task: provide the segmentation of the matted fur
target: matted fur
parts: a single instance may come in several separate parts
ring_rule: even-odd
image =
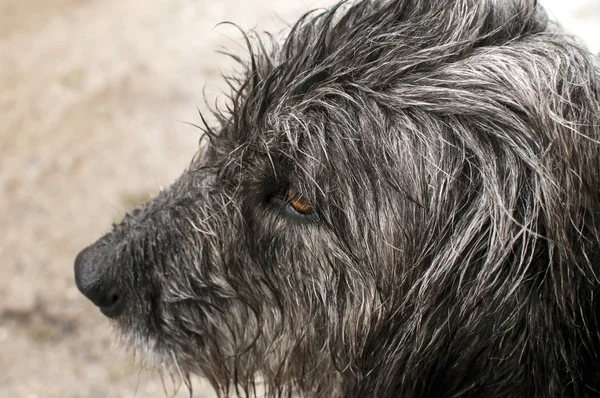
[[[600,265],[600,71],[596,58],[547,21],[544,11],[531,0],[367,0],[305,15],[284,41],[249,42],[252,53],[244,73],[231,81],[234,88],[228,110],[217,113],[221,125],[206,129],[207,144],[176,183],[135,211],[87,251],[90,261],[117,282],[128,304],[117,322],[125,340],[171,372],[203,374],[221,395],[253,395],[258,377],[268,397],[590,397],[600,395],[599,277]],[[294,210],[285,194],[289,187],[313,209],[305,214]]]

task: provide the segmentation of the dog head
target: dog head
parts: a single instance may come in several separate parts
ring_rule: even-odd
[[[216,113],[220,125],[205,128],[206,143],[179,179],[129,215],[108,234],[82,252],[76,260],[75,271],[78,288],[116,322],[127,342],[169,369],[205,375],[223,395],[234,385],[249,394],[259,374],[269,395],[303,394],[318,396],[478,396],[582,393],[600,382],[584,368],[597,362],[598,328],[594,295],[598,293],[599,203],[600,73],[594,57],[548,24],[544,12],[531,1],[507,0],[372,0],[307,15],[294,26],[285,42],[250,42],[251,56],[239,78],[233,80],[230,107]]]

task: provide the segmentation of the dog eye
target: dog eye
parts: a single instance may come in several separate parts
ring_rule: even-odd
[[[285,196],[286,202],[297,212],[303,215],[308,215],[312,213],[312,207],[309,201],[304,198],[296,191],[292,188],[287,188]]]

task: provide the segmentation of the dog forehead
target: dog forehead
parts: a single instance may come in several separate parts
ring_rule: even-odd
[[[501,45],[520,40],[529,33],[534,33],[544,29],[544,16],[537,16],[532,2],[520,1],[390,1],[347,2],[319,14],[308,14],[293,27],[283,43],[274,42],[272,51],[267,51],[265,43],[256,43],[257,51],[252,51],[242,86],[234,97],[234,124],[244,139],[258,138],[264,140],[280,136],[294,142],[297,135],[311,135],[310,125],[332,123],[332,118],[349,120],[352,116],[352,110],[365,108],[360,96],[381,97],[401,81],[412,81],[416,85],[418,77],[469,55],[475,47]]]
[[[224,165],[249,165],[242,174],[293,164],[311,177],[327,164],[360,173],[352,164],[360,164],[367,158],[370,164],[384,163],[386,158],[377,155],[420,146],[410,137],[402,142],[396,139],[402,123],[408,124],[404,129],[418,131],[414,127],[423,121],[416,120],[426,116],[432,127],[438,115],[469,108],[457,101],[456,93],[473,98],[472,86],[460,92],[444,85],[442,80],[447,76],[442,72],[452,66],[464,75],[462,60],[468,60],[492,47],[514,46],[530,35],[543,30],[543,18],[536,16],[532,3],[525,1],[482,1],[460,0],[382,1],[345,2],[339,7],[320,13],[309,14],[297,23],[283,42],[274,42],[271,52],[264,43],[255,43],[245,73],[232,97],[231,115],[219,140],[219,157]],[[442,103],[446,98],[455,101],[450,105]]]

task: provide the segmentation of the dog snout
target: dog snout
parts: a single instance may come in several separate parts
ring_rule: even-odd
[[[81,251],[76,257],[74,266],[75,280],[77,286],[80,291],[101,310],[103,314],[110,318],[117,317],[122,314],[125,307],[126,301],[124,290],[120,286],[117,273],[115,271],[114,262],[109,260],[110,245],[101,247],[93,245]]]

